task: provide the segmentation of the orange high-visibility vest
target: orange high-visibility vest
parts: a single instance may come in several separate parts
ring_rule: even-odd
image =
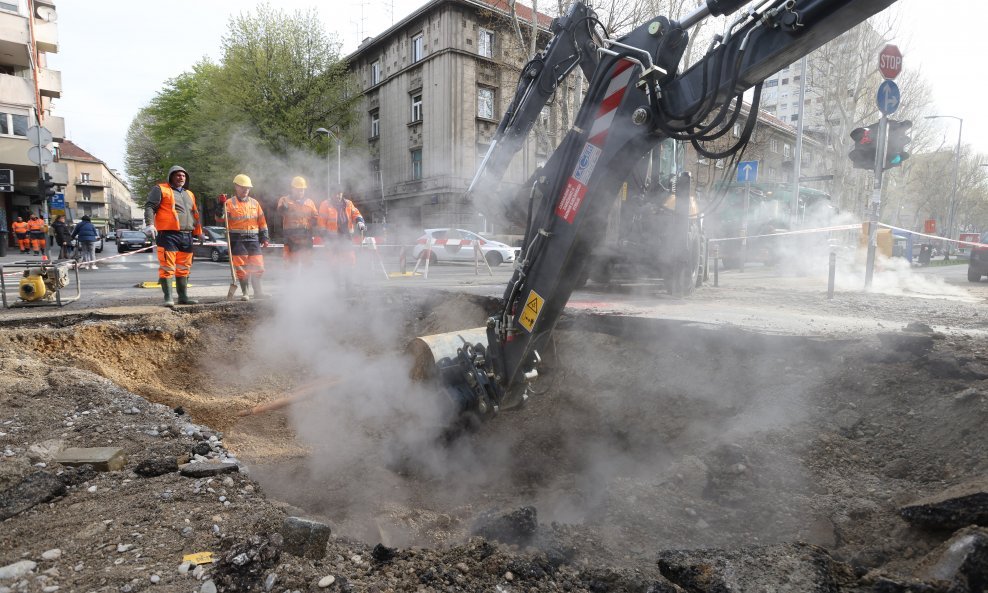
[[[163,183],[158,186],[161,191],[161,201],[155,214],[154,223],[155,228],[159,231],[178,231],[182,230],[179,223],[178,214],[175,208],[175,201],[174,192],[169,184]],[[197,235],[202,234],[200,219],[194,194],[189,190],[183,190],[188,193],[192,206],[192,212],[194,220],[194,228],[193,232]]]
[[[249,197],[244,202],[234,196],[225,202],[225,207],[230,233],[252,233],[259,234],[261,230],[267,231],[266,219],[260,204],[253,198]]]
[[[319,223],[328,233],[335,233],[339,232],[339,210],[337,206],[331,202],[335,200],[332,198],[321,203],[319,213]],[[350,199],[345,199],[345,205],[344,207],[346,219],[344,222],[349,233],[353,235],[354,229],[354,224],[357,218],[363,216]]]
[[[286,196],[282,198],[283,224],[283,230],[312,230],[313,222],[318,218],[318,212],[312,200],[310,199],[305,199],[300,203]]]
[[[29,228],[28,223],[23,221],[19,222],[15,221],[12,225],[12,229],[15,234],[24,234],[28,232]]]
[[[42,219],[38,218],[39,219],[31,219],[27,222],[28,230],[35,232],[44,232],[45,223]]]

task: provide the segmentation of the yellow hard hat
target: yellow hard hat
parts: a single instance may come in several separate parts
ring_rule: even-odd
[[[233,179],[233,183],[242,187],[252,188],[252,184],[251,180],[247,175],[243,174],[239,174]]]
[[[291,187],[297,189],[307,189],[307,184],[306,179],[300,176],[297,176],[292,179]]]

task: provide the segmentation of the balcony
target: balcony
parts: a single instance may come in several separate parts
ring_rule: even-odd
[[[49,116],[44,118],[44,125],[52,134],[54,141],[58,142],[64,139],[65,135],[65,121],[63,117],[53,116]]]
[[[101,179],[91,178],[87,176],[79,176],[74,182],[76,186],[90,187],[105,188],[109,187],[109,182]]]
[[[40,95],[52,98],[60,98],[62,90],[61,71],[42,68],[38,72]]]
[[[29,105],[33,106],[35,102],[34,85],[31,79],[5,74],[0,74],[0,101],[6,104],[23,105]]]
[[[57,24],[53,22],[46,22],[36,18],[35,23],[35,39],[38,51],[52,53],[58,53],[58,33]]]
[[[36,169],[37,166],[28,159],[28,152],[30,145],[26,138],[8,137],[0,137],[0,162],[8,166],[12,165],[16,166],[20,165],[32,167]]]
[[[27,49],[29,42],[28,24],[26,18],[19,14],[0,10],[0,58],[4,62],[26,67],[30,65],[28,60]]]
[[[77,196],[76,201],[77,205],[90,204],[94,206],[104,206],[108,203],[105,197],[97,194],[93,194],[87,199],[80,195]]]

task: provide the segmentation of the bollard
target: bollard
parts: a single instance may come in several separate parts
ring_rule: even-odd
[[[714,287],[719,287],[719,263],[720,259],[719,252],[719,243],[714,246]]]
[[[835,251],[829,254],[829,263],[828,286],[828,299],[832,299],[834,295],[835,285],[836,256]]]

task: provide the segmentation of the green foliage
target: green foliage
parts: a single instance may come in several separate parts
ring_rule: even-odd
[[[128,134],[127,169],[138,195],[151,177],[161,181],[171,165],[180,164],[189,170],[191,186],[202,197],[231,192],[232,176],[247,171],[255,181],[255,194],[282,191],[282,176],[311,173],[316,167],[297,164],[296,160],[322,164],[321,158],[332,145],[313,134],[318,127],[345,129],[354,121],[357,96],[349,94],[350,76],[340,56],[340,45],[325,33],[315,11],[287,13],[262,4],[254,14],[245,13],[231,18],[222,44],[223,56],[218,65],[203,59],[190,70],[166,82],[163,88],[136,117]]]

